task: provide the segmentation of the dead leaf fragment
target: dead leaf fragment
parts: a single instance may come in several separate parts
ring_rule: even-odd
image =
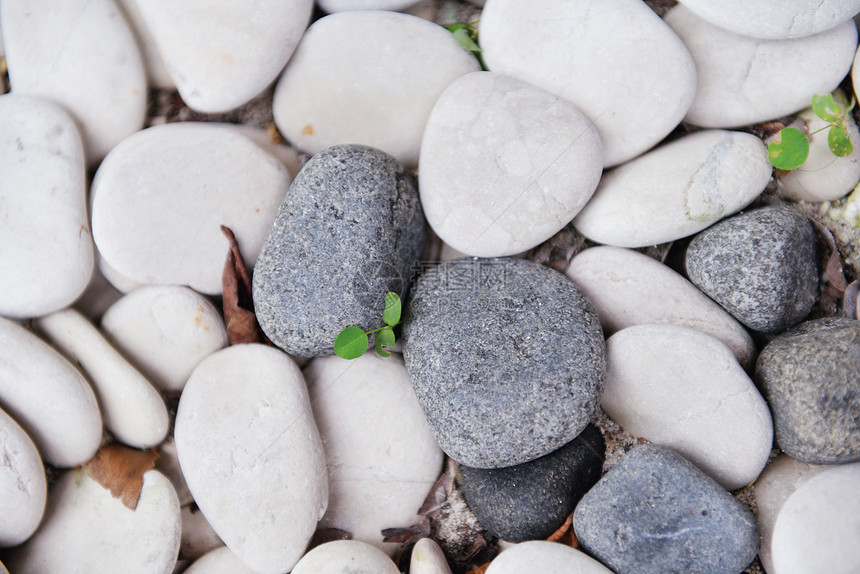
[[[113,497],[121,500],[124,506],[132,510],[136,510],[143,484],[143,475],[154,467],[159,455],[154,451],[142,451],[117,443],[109,443],[100,448],[95,457],[86,463],[84,467],[91,478],[110,491]]]
[[[335,528],[318,528],[314,533],[308,546],[308,550],[325,543],[338,540],[351,540],[353,537],[351,533],[347,531]]]
[[[222,276],[222,290],[223,310],[228,337],[231,344],[268,342],[256,319],[251,296],[251,280],[232,230],[222,224],[221,230],[228,239],[230,246]]]
[[[817,231],[822,242],[828,250],[824,273],[826,284],[821,294],[820,306],[829,314],[833,314],[836,310],[838,301],[842,298],[847,287],[847,282],[843,273],[842,259],[836,245],[832,232],[819,222],[810,218],[809,220]]]
[[[417,523],[406,528],[388,528],[381,531],[383,537],[383,542],[413,544],[422,538],[429,537],[431,530],[430,523],[430,519],[425,516]]]
[[[547,538],[547,541],[556,542],[570,546],[573,548],[578,548],[579,544],[578,540],[573,530],[572,523],[573,514],[568,516],[563,525]]]
[[[473,569],[468,571],[466,574],[485,574],[486,570],[490,567],[491,562],[487,562],[487,563],[481,565]]]
[[[431,488],[422,505],[419,509],[417,513],[423,516],[432,517],[439,513],[444,506],[448,503],[448,499],[453,490],[454,484],[453,478],[444,472],[436,481]]]

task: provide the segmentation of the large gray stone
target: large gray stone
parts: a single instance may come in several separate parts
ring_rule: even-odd
[[[762,351],[757,361],[755,378],[767,399],[773,414],[777,444],[788,454],[802,462],[813,464],[836,464],[860,460],[860,321],[836,317],[806,322],[774,339]]]
[[[380,327],[385,292],[392,291],[404,296],[414,264],[420,255],[424,240],[424,221],[413,177],[389,155],[368,146],[350,144],[333,147],[311,158],[296,178],[279,209],[274,223],[260,253],[254,270],[253,296],[257,317],[264,332],[274,343],[295,356],[306,357],[332,354],[334,341],[341,330],[350,324],[368,329]]]
[[[554,451],[581,433],[596,411],[603,388],[606,368],[605,345],[599,321],[590,303],[574,283],[553,269],[516,258],[474,259],[453,260],[426,270],[416,283],[403,329],[405,361],[419,400],[443,451],[461,464],[479,468],[499,468],[523,463]]]

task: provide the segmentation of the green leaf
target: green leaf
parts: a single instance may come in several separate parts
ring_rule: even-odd
[[[768,159],[776,168],[787,171],[797,168],[807,159],[809,152],[809,141],[803,132],[795,128],[784,128],[779,132],[775,138],[768,146]]]
[[[398,324],[401,317],[402,307],[400,298],[395,292],[387,292],[385,296],[385,308],[382,317],[385,324],[392,327]]]
[[[458,30],[463,29],[467,27],[467,25],[463,23],[457,23],[445,27],[447,30],[453,33],[457,31]]]
[[[831,127],[828,136],[828,144],[832,152],[839,157],[844,157],[851,154],[853,150],[853,147],[848,134],[843,126],[836,125]]]
[[[336,354],[342,358],[351,360],[359,357],[367,350],[368,344],[368,339],[367,335],[361,328],[354,326],[349,326],[342,330],[337,337],[334,344],[334,350]]]
[[[385,327],[376,333],[375,347],[378,354],[383,357],[387,357],[391,354],[388,350],[392,349],[396,341],[396,337],[391,327]]]
[[[463,48],[471,53],[476,54],[481,53],[481,49],[472,37],[469,31],[466,27],[464,27],[453,31],[453,36]]]
[[[822,95],[815,94],[812,99],[812,108],[815,114],[823,120],[829,122],[838,122],[842,116],[843,112],[843,106],[835,100],[832,94]]]

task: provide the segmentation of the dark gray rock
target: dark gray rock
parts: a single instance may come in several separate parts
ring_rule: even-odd
[[[584,429],[597,409],[604,385],[606,365],[605,345],[599,321],[588,299],[568,278],[553,269],[517,258],[464,258],[427,269],[416,282],[404,326],[404,358],[418,398],[442,450],[459,463],[476,468],[498,468],[520,464],[552,452],[573,439]]]
[[[803,462],[811,464],[839,464],[860,460],[860,321],[836,317],[805,322],[775,338],[762,350],[756,364],[755,381],[767,399],[773,415],[777,443],[786,453]]]
[[[385,292],[392,291],[405,296],[416,260],[420,257],[425,235],[424,220],[413,177],[388,154],[364,145],[340,145],[328,149],[311,158],[296,177],[280,207],[254,268],[253,297],[257,318],[264,332],[275,344],[291,354],[301,357],[333,354],[333,344],[339,332],[348,325],[356,325],[367,330],[381,326]]]
[[[514,542],[545,539],[561,526],[582,497],[600,478],[605,455],[606,444],[600,431],[592,425],[588,425],[583,432],[572,441],[554,452],[529,462],[501,469],[479,469],[461,466],[461,487],[467,503],[489,533],[505,540]]]
[[[679,454],[668,448],[650,444],[639,444],[631,450],[582,498],[574,513],[574,530],[584,549],[619,574],[736,574],[743,571],[756,556],[760,543],[754,515],[716,482]]]
[[[750,329],[766,333],[779,333],[804,319],[809,313],[816,300],[818,288],[818,274],[816,262],[816,234],[811,224],[802,214],[787,206],[768,206],[731,217],[702,232],[691,241],[686,253],[686,270],[691,281]]]

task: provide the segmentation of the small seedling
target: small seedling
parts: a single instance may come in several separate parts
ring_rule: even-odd
[[[478,60],[483,70],[487,69],[482,59],[481,53],[482,51],[477,42],[478,36],[477,21],[466,24],[460,23],[445,27],[451,32],[462,48],[474,55]]]
[[[339,357],[350,360],[357,358],[364,354],[368,346],[368,335],[376,333],[375,349],[380,356],[388,357],[395,343],[396,339],[393,329],[400,322],[402,307],[400,298],[395,292],[387,292],[385,296],[385,307],[383,311],[382,318],[385,325],[376,329],[365,331],[359,327],[353,326],[348,326],[339,333],[334,344],[334,351]]]
[[[838,91],[833,94],[812,96],[812,109],[817,116],[829,124],[807,135],[797,128],[788,127],[780,130],[774,139],[768,144],[768,158],[774,167],[786,171],[795,169],[804,163],[808,157],[810,145],[809,137],[824,130],[829,130],[828,137],[828,145],[835,156],[844,157],[852,153],[853,147],[847,129],[847,119],[855,104],[854,98],[849,104],[842,92]]]

